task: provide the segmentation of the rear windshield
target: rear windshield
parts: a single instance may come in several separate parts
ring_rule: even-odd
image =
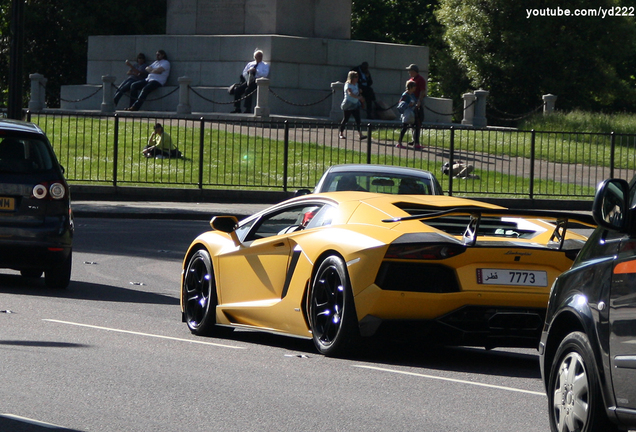
[[[19,173],[30,174],[50,170],[55,165],[47,142],[35,136],[17,136],[3,136],[0,142],[0,172]]]

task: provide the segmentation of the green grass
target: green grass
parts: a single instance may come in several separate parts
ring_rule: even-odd
[[[197,187],[200,178],[204,186],[243,189],[282,190],[284,182],[284,144],[282,132],[256,133],[252,130],[241,130],[217,124],[212,128],[207,124],[203,131],[203,158],[199,159],[200,149],[200,125],[198,121],[164,120],[164,126],[184,155],[184,159],[147,159],[140,154],[155,122],[151,119],[128,118],[119,120],[117,156],[115,161],[115,120],[109,116],[101,118],[36,115],[31,119],[43,128],[51,140],[62,165],[66,168],[67,178],[76,184],[96,183],[113,184],[115,164],[117,164],[117,184]],[[339,148],[332,142],[322,145],[315,136],[306,135],[301,141],[290,141],[287,177],[287,190],[314,186],[327,166],[342,163],[367,163],[367,155],[359,148]],[[531,134],[527,132],[501,131],[480,131],[457,129],[455,133],[455,150],[463,152],[529,157],[531,152]],[[607,152],[608,143],[599,139],[582,146],[580,140],[575,143],[556,133],[537,140],[536,152],[538,157],[560,162],[599,165],[609,163]],[[453,179],[454,195],[528,196],[530,179],[494,171],[475,170],[480,179]],[[441,166],[446,160],[444,156],[427,159],[422,158],[422,153],[410,151],[408,157],[391,152],[399,130],[390,128],[374,131],[373,138],[379,151],[371,156],[371,163],[408,166],[429,170],[436,174],[445,190],[448,190],[449,177],[441,175]],[[534,180],[535,195],[557,195],[567,197],[588,197],[594,194],[593,188],[577,186],[545,180]],[[438,153],[450,148],[450,130],[423,130],[422,143],[434,149]]]
[[[558,132],[562,131],[579,132],[599,133],[636,134],[636,115],[629,113],[618,113],[612,114],[594,113],[575,110],[570,112],[558,112],[548,115],[539,114],[532,117],[520,125],[520,129],[526,130],[530,130]]]

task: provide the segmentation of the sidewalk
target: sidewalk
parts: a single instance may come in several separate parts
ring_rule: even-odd
[[[246,204],[224,203],[200,203],[166,202],[110,201],[85,201],[81,200],[72,202],[73,213],[76,218],[122,218],[145,219],[209,220],[216,215],[234,215],[241,219],[257,212],[270,206],[269,204]]]

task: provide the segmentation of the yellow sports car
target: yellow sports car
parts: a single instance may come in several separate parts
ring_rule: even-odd
[[[587,238],[566,229],[571,221],[593,226],[592,217],[545,211],[516,211],[476,201],[439,195],[392,195],[363,192],[333,192],[297,197],[269,208],[239,222],[232,216],[214,217],[210,223],[213,230],[203,233],[192,242],[183,261],[181,292],[182,317],[193,334],[213,335],[229,327],[254,329],[313,339],[319,353],[335,356],[347,354],[364,338],[381,333],[392,335],[413,331],[438,343],[493,347],[498,346],[537,347],[551,284],[559,274],[569,268]]]

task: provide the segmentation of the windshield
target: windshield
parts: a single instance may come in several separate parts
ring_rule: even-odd
[[[395,194],[407,194],[430,195],[441,194],[440,188],[436,187],[433,180],[429,178],[387,173],[368,173],[340,173],[332,175],[329,177],[319,192],[344,191],[365,191],[378,193]]]
[[[0,172],[27,174],[35,173],[50,170],[54,165],[53,159],[47,142],[35,136],[13,135],[8,136],[3,136],[0,142]]]

